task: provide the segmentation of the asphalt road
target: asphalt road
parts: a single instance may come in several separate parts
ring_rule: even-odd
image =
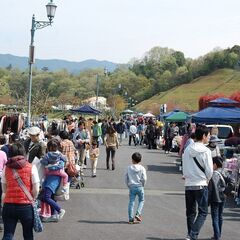
[[[145,147],[139,146],[127,146],[125,140],[125,144],[118,149],[116,157],[117,162],[115,171],[106,170],[105,163],[105,148],[101,147],[101,155],[99,160],[96,178],[91,178],[91,174],[89,166],[86,170],[84,179],[85,183],[85,188],[79,189],[71,189],[70,201],[59,203],[67,211],[64,217],[59,223],[44,223],[45,228],[43,233],[35,234],[35,240],[124,240],[180,240],[185,238],[186,234],[185,205],[183,181],[180,173],[174,162],[176,161],[177,155],[171,153],[166,155],[160,150],[149,150]],[[124,172],[128,164],[131,164],[131,154],[138,150],[143,156],[142,164],[146,167],[147,171],[148,179],[145,191],[145,203],[143,217],[143,221],[141,224],[129,225],[127,212],[128,198],[128,190],[124,183]],[[240,216],[240,209],[233,205],[225,208],[222,239],[227,240],[240,240],[239,224]],[[210,214],[201,231],[199,238],[203,240],[209,239],[213,235]],[[15,235],[15,240],[23,239],[20,226],[19,224]]]

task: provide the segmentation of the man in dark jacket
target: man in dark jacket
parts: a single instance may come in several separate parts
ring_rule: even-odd
[[[125,130],[125,124],[123,120],[121,119],[119,123],[118,123],[116,127],[118,129],[116,129],[118,134],[119,140],[119,145],[121,145]]]
[[[24,147],[27,154],[27,158],[30,163],[32,163],[35,157],[40,158],[38,159],[42,158],[46,151],[46,148],[43,142],[41,142],[39,138],[40,132],[41,131],[39,127],[33,126],[34,127],[30,127],[27,131],[30,138],[26,139],[24,142]]]

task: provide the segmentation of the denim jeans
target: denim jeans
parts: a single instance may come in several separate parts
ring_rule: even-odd
[[[31,204],[17,204],[5,203],[3,207],[2,214],[4,225],[4,234],[2,239],[5,240],[12,240],[14,236],[15,231],[18,220],[21,222],[23,231],[23,236],[24,240],[32,240],[34,239],[33,234],[33,209]]]
[[[187,221],[188,235],[190,236],[191,240],[195,240],[198,239],[199,232],[205,221],[208,213],[208,189],[205,185],[202,189],[198,190],[185,190],[186,211]],[[196,209],[198,206],[198,216]]]
[[[52,195],[53,197],[53,193],[50,189],[46,187],[45,189],[44,187],[44,196],[42,201],[45,202],[51,206],[52,213],[55,214],[56,212],[59,213],[61,209],[55,200],[53,200]]]
[[[134,216],[136,215],[141,215],[144,204],[144,188],[142,187],[130,187],[129,192],[129,198],[128,213],[129,221],[130,221],[134,220]],[[136,214],[134,215],[134,211],[135,199],[137,195],[138,197],[138,205],[136,210]]]
[[[121,144],[124,137],[124,132],[122,133],[118,133],[119,143],[120,144]]]
[[[222,215],[224,207],[224,202],[220,202],[222,203],[211,203],[211,210],[212,224],[214,232],[214,238],[217,240],[221,239],[222,225],[223,220]]]
[[[109,165],[110,155],[111,154],[112,165],[112,169],[115,169],[115,159],[116,147],[112,146],[110,146],[106,148],[106,163],[107,169],[109,169]]]

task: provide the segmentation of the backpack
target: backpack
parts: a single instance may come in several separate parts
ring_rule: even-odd
[[[227,177],[223,176],[220,172],[216,171],[219,175],[222,181],[225,185],[225,190],[223,192],[225,195],[230,196],[235,189],[235,187],[234,180],[229,177]]]

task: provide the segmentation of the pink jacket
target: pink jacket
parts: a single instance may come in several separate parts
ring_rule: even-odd
[[[0,151],[0,178],[2,175],[2,171],[7,161],[7,157],[5,152],[1,150]]]

